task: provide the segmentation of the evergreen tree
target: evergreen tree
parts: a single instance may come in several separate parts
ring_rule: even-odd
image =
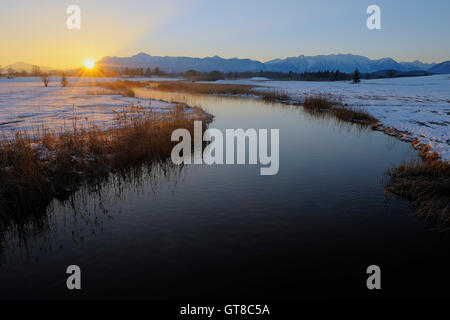
[[[356,68],[353,74],[353,83],[355,84],[360,82],[360,73],[358,69],[359,68]]]

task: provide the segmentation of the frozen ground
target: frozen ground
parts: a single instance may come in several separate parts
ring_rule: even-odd
[[[113,125],[117,116],[114,111],[121,113],[124,109],[129,108],[131,104],[140,105],[145,108],[151,108],[153,112],[168,112],[174,105],[168,102],[125,97],[115,94],[109,94],[111,91],[97,87],[88,86],[89,78],[69,78],[70,86],[62,88],[59,77],[51,79],[48,87],[44,87],[39,78],[18,78],[12,79],[0,78],[0,132],[8,134],[12,131],[23,130],[32,132],[40,127],[53,130],[66,130],[72,128],[74,119],[76,119],[77,125],[81,126],[89,123],[93,123],[100,126],[106,126]],[[100,79],[94,81],[111,81],[115,79]]]
[[[339,99],[345,104],[353,108],[361,108],[370,113],[382,122],[385,127],[394,128],[405,133],[412,138],[418,138],[421,143],[429,144],[433,150],[439,152],[443,159],[450,161],[450,75],[434,75],[436,76],[367,80],[363,80],[360,84],[354,85],[346,81],[332,82],[278,81],[256,81],[252,80],[228,81],[219,82],[253,84],[263,86],[262,90],[275,89],[286,92],[293,100],[302,101],[305,96],[315,94],[327,94]]]

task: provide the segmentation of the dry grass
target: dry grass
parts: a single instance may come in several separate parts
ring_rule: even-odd
[[[448,162],[443,162],[436,159],[434,160],[428,160],[402,163],[401,165],[386,172],[388,179],[385,185],[386,191],[410,200],[417,209],[418,214],[426,218],[431,218],[436,220],[443,226],[448,227],[450,220],[448,208],[450,197],[450,166]]]
[[[120,115],[122,126],[114,129],[102,130],[93,125],[86,128],[77,128],[75,124],[73,131],[62,133],[43,132],[37,136],[32,137],[24,133],[18,133],[11,139],[4,138],[0,142],[0,211],[7,214],[14,214],[22,212],[32,212],[45,208],[53,198],[64,198],[77,189],[83,184],[96,183],[112,172],[118,172],[147,163],[155,163],[170,160],[170,154],[174,144],[171,140],[171,133],[178,128],[187,128],[193,135],[193,119],[203,119],[198,113],[193,117],[188,118],[180,112],[181,107],[177,107],[172,114],[163,115],[150,113],[135,115]]]
[[[347,121],[354,122],[362,124],[371,125],[375,123],[378,123],[378,120],[363,110],[350,109],[342,107],[337,107],[332,109],[333,114],[339,119]]]
[[[197,94],[223,94],[238,95],[253,94],[252,90],[255,86],[251,85],[231,84],[200,83],[194,83],[179,81],[163,81],[161,82],[151,82],[152,88],[157,90],[171,92],[177,92]]]
[[[323,94],[318,95],[306,96],[302,105],[305,111],[311,114],[318,115],[322,115],[327,113],[332,115],[340,120],[357,123],[363,126],[368,126],[378,122],[375,118],[370,115],[363,110],[359,110],[348,108],[343,107],[341,102],[334,99]]]
[[[308,110],[317,111],[322,111],[326,110],[327,111],[329,110],[338,104],[337,102],[330,98],[324,95],[315,95],[311,96],[306,96],[303,103],[303,107]]]
[[[140,87],[144,87],[147,85],[145,82],[139,81],[115,80],[117,81],[111,82],[97,82],[93,84],[93,85],[112,90],[120,94],[125,97],[134,97],[135,95],[135,91],[134,93],[133,88]]]
[[[195,94],[231,95],[257,96],[262,98],[266,101],[277,102],[285,102],[289,100],[289,97],[284,93],[280,91],[259,91],[253,90],[259,86],[240,84],[228,84],[206,83],[195,83],[179,81],[173,81],[171,82],[150,82],[151,87],[157,90],[169,92],[177,92]]]
[[[273,102],[277,102],[286,103],[290,101],[290,98],[287,93],[277,90],[274,90],[270,91],[258,91],[257,93],[258,95],[262,95],[262,98],[266,101]]]

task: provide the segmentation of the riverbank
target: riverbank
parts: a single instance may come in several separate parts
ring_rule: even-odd
[[[119,126],[107,129],[102,129],[95,125],[84,127],[73,123],[73,130],[60,133],[44,130],[38,134],[30,135],[24,132],[17,132],[13,138],[0,141],[0,207],[2,211],[10,213],[27,212],[44,208],[54,198],[64,198],[78,189],[82,184],[97,183],[110,173],[124,171],[131,168],[154,162],[164,162],[169,159],[174,144],[171,140],[171,134],[175,129],[182,128],[189,130],[193,134],[193,120],[210,121],[210,116],[197,108],[194,113],[182,113],[183,109],[189,107],[179,104],[171,113],[159,114],[146,111],[142,108],[130,107],[128,111],[118,115]]]
[[[132,90],[118,83],[92,82],[81,79],[64,88],[54,82],[46,88],[37,81],[16,79],[0,84],[0,114],[2,134],[0,138],[0,210],[7,214],[42,211],[53,198],[65,198],[85,184],[95,184],[114,172],[125,171],[138,166],[170,160],[170,155],[173,144],[170,138],[174,129],[184,128],[193,133],[193,121],[198,120],[208,123],[213,117],[201,109],[180,103],[138,99],[128,93]]]

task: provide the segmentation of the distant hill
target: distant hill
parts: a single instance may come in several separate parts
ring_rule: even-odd
[[[256,72],[265,69],[264,64],[258,61],[247,59],[240,59],[236,58],[230,59],[225,59],[217,56],[204,58],[157,56],[152,56],[145,53],[140,53],[131,57],[106,57],[97,62],[100,65],[104,67],[117,67],[122,68],[126,67],[133,68],[148,67],[153,68],[158,67],[159,69],[169,73],[176,72],[185,72],[189,70],[194,70],[202,72],[207,72],[215,70],[223,72],[248,71]]]
[[[6,72],[8,68],[10,68],[14,69],[14,71],[18,72],[25,71],[29,73],[33,70],[32,69],[33,64],[31,64],[24,62],[19,62],[5,66],[2,67],[3,70],[2,70],[4,74]],[[44,72],[48,72],[56,69],[52,68],[43,66],[39,66],[41,71]]]
[[[406,67],[411,70],[424,70],[424,71],[429,69],[435,65],[437,64],[435,63],[424,63],[420,61],[416,60],[412,62],[400,62],[400,64]]]
[[[338,71],[349,73],[354,71],[356,67],[363,73],[370,73],[382,70],[395,70],[405,72],[416,70],[424,70],[429,68],[430,66],[418,61],[407,63],[409,62],[402,62],[400,63],[391,58],[385,58],[373,60],[363,56],[348,54],[334,54],[330,55],[307,56],[301,55],[297,57],[292,57],[284,59],[278,59],[266,62],[273,71],[290,72],[288,71],[299,72],[309,71],[314,72],[325,70],[340,70]]]
[[[399,75],[427,73],[450,73],[450,61],[439,63],[424,63],[420,61],[406,62],[398,62],[391,58],[371,59],[360,55],[344,54],[336,54],[326,55],[289,57],[284,59],[275,59],[264,63],[256,60],[235,58],[227,59],[217,56],[202,58],[184,57],[154,56],[144,53],[140,53],[130,57],[104,57],[96,63],[105,68],[149,68],[153,69],[157,67],[161,70],[170,73],[178,73],[193,70],[204,72],[218,71],[223,72],[276,72],[289,73],[290,71],[298,73],[307,72],[315,72],[327,70],[334,71],[338,70],[347,73],[352,73],[357,67],[361,73],[370,74],[380,72],[381,75],[391,69]],[[18,72],[25,71],[31,73],[33,65],[25,62],[20,62],[1,67],[4,74],[9,67]],[[42,72],[49,72],[56,69],[39,65]]]
[[[243,72],[247,71],[256,72],[262,71],[285,72],[314,72],[326,70],[335,71],[337,70],[348,73],[352,72],[357,68],[363,73],[370,73],[382,70],[396,70],[401,72],[420,71],[426,71],[431,67],[435,66],[435,63],[427,64],[419,61],[409,62],[397,62],[391,58],[385,58],[373,60],[363,56],[348,54],[338,54],[311,56],[307,56],[301,55],[297,57],[291,57],[283,59],[275,59],[264,63],[255,60],[234,58],[230,59],[225,59],[218,56],[202,58],[158,56],[154,56],[144,53],[140,53],[130,57],[106,57],[97,62],[104,67],[121,68],[157,68],[170,73],[175,72],[185,72],[189,70],[194,70],[204,72],[208,72],[216,70],[222,72]]]
[[[429,72],[441,74],[446,74],[450,73],[450,61],[446,61],[435,65],[428,70]]]

